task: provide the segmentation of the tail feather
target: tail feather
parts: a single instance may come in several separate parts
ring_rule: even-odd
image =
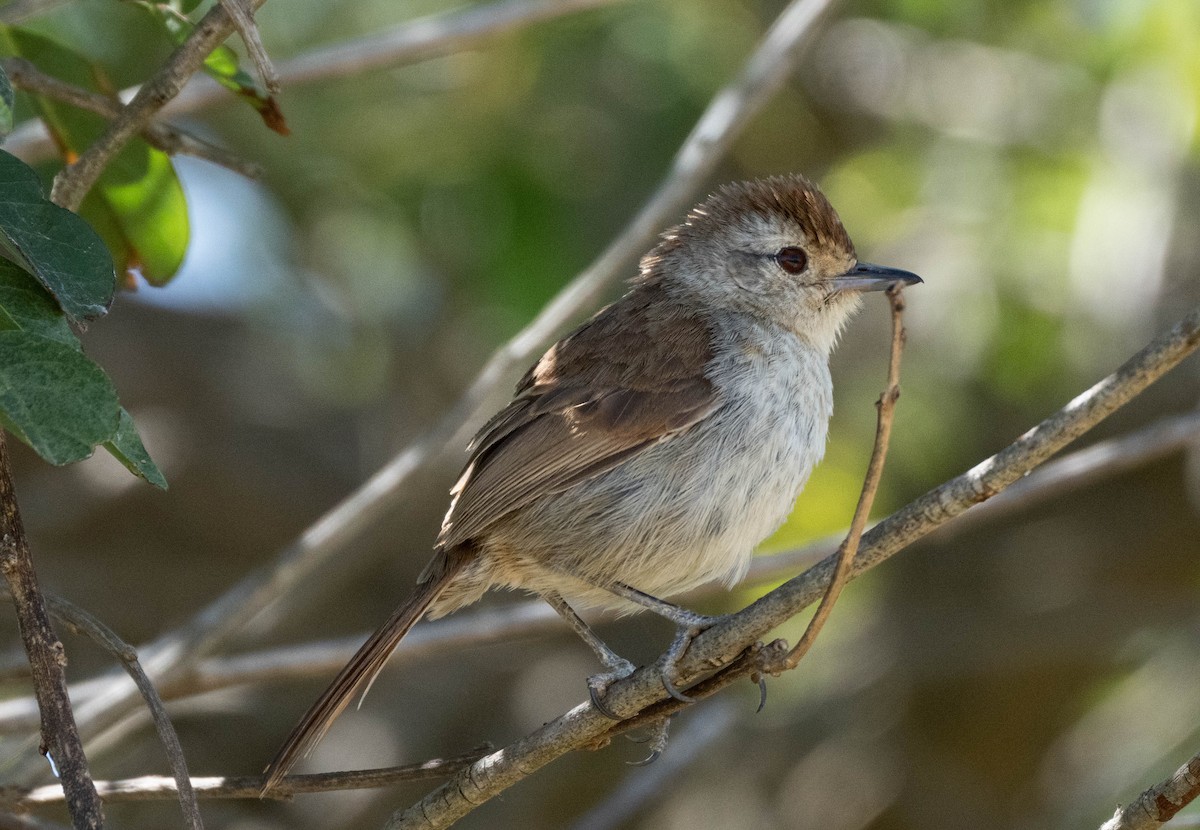
[[[389,618],[360,648],[294,728],[264,772],[262,795],[273,789],[297,762],[308,755],[360,689],[368,689],[402,639],[470,559],[473,551],[464,545],[438,552],[423,574],[413,595],[393,612]]]

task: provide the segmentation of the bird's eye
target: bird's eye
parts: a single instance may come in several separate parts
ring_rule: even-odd
[[[808,261],[807,255],[802,248],[789,246],[781,249],[774,255],[774,259],[785,272],[792,274],[800,274],[806,269]]]

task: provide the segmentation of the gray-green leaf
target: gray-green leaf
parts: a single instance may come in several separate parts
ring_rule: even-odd
[[[20,330],[0,331],[0,421],[50,463],[61,465],[89,457],[96,445],[111,440],[117,432],[120,408],[114,388],[103,371],[79,351],[59,341]]]
[[[168,487],[167,481],[146,450],[130,414],[122,408],[120,414],[118,429],[113,440],[105,443],[104,447],[132,473],[142,478],[151,484],[164,490]]]
[[[101,240],[88,224],[76,215],[45,200],[36,172],[10,154],[0,150],[0,247],[7,256],[35,277],[57,300],[69,318],[79,321],[96,317],[105,313],[112,299],[116,279],[111,257]]]

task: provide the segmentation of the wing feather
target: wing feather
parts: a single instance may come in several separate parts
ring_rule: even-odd
[[[550,349],[522,380],[514,400],[482,428],[471,444],[472,457],[452,492],[456,496],[444,521],[439,544],[455,545],[477,536],[492,523],[540,497],[567,489],[617,466],[648,447],[677,435],[703,420],[720,406],[720,395],[705,373],[711,354],[711,335],[705,321],[676,307],[659,287],[643,285]],[[638,322],[647,324],[632,331],[620,318],[630,312],[629,301],[637,301]],[[622,339],[628,348],[613,349],[614,336]]]

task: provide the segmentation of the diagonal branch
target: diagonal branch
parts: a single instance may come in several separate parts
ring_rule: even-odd
[[[52,201],[70,210],[77,210],[90,189],[110,162],[133,137],[141,132],[159,110],[179,93],[186,81],[201,68],[206,57],[236,30],[234,22],[225,6],[218,3],[203,17],[189,36],[171,55],[150,81],[143,85],[133,99],[109,125],[105,132],[74,162],[58,173],[52,189]],[[256,10],[266,0],[250,0],[250,5]]]
[[[1144,791],[1132,803],[1118,807],[1113,816],[1101,826],[1100,830],[1155,830],[1171,820],[1180,811],[1200,795],[1200,754],[1196,754],[1184,764],[1169,778]]]
[[[978,503],[996,495],[1123,405],[1200,346],[1200,307],[1127,361],[1124,365],[993,456],[915,500],[868,531],[852,567],[852,577],[865,572]],[[613,722],[585,702],[516,742],[477,761],[406,810],[394,813],[387,830],[409,830],[445,827],[569,751],[605,742]],[[761,661],[770,665],[782,652],[777,643],[767,647],[766,660],[756,653],[755,641],[820,598],[830,582],[836,560],[831,557],[697,636],[678,665],[684,681],[705,674],[707,666],[733,664],[737,671],[749,675]],[[613,711],[628,718],[663,704],[664,693],[657,665],[643,668],[609,688],[605,701]],[[689,688],[689,696],[703,696],[705,682]]]

